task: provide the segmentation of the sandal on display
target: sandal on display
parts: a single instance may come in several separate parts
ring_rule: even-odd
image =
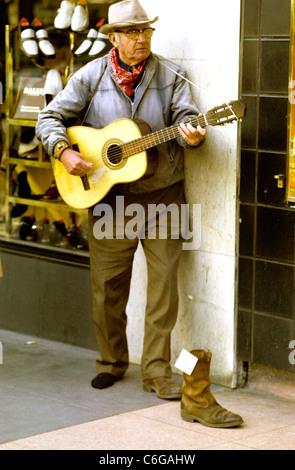
[[[54,48],[49,39],[48,33],[44,28],[41,22],[38,18],[34,18],[32,22],[32,26],[34,27],[36,39],[37,39],[40,52],[46,57],[48,58],[52,58],[56,57],[55,49]]]
[[[72,15],[71,22],[71,27],[72,31],[77,32],[81,32],[85,30],[88,27],[89,23],[89,13],[88,9],[87,2],[86,0],[79,0],[74,10],[73,17]]]
[[[96,24],[95,28],[91,28],[88,33],[86,38],[76,50],[74,53],[75,56],[80,57],[84,56],[89,52],[92,47],[94,42],[97,38],[98,34],[98,29],[104,24],[105,20],[105,18],[103,18]]]
[[[63,0],[61,3],[60,7],[57,12],[57,16],[56,16],[54,21],[54,25],[56,29],[66,29],[70,27],[71,25],[72,16],[74,12],[75,8],[75,3],[71,0]]]
[[[23,17],[20,21],[18,28],[19,44],[20,49],[27,57],[32,58],[38,58],[38,46],[36,38],[34,29],[30,25],[27,19]]]

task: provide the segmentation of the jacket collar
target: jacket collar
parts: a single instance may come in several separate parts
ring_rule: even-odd
[[[140,85],[137,89],[135,95],[132,108],[132,116],[134,116],[141,100],[146,90],[156,71],[157,67],[157,62],[154,54],[151,53],[146,62],[146,63]],[[107,57],[108,57],[108,62],[107,69],[111,77],[118,87],[120,88],[116,81],[109,58],[110,52]],[[126,96],[126,99],[131,99]],[[123,94],[124,92],[120,89]]]

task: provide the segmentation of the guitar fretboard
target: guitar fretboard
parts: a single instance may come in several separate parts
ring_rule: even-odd
[[[144,151],[173,139],[179,137],[179,123],[162,130],[156,131],[128,142],[120,144],[117,150],[113,150],[115,159],[118,153],[121,158],[126,158]],[[221,125],[241,119],[245,113],[245,107],[241,101],[231,101],[230,102],[214,108],[204,114],[197,116],[186,122],[183,123],[187,124],[190,123],[193,127],[197,127],[199,125],[202,127]]]
[[[124,158],[141,152],[166,142],[175,138],[179,137],[180,134],[178,128],[179,125],[174,125],[165,129],[154,132],[123,144],[120,146],[124,156]],[[207,120],[207,117],[202,115],[194,118],[189,121],[185,122],[185,124],[189,123],[196,128],[199,125],[204,127],[210,124]]]

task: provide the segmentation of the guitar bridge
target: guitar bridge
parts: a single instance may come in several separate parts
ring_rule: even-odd
[[[82,181],[83,186],[85,191],[90,190],[90,186],[89,182],[88,177],[87,175],[84,175],[80,177]],[[80,153],[79,147],[77,143],[72,145],[72,149]]]
[[[84,189],[84,190],[88,191],[86,190],[90,190],[90,186],[88,178],[88,176],[86,175],[79,177],[81,178]]]

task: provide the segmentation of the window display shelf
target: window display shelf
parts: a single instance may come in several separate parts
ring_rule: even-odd
[[[9,158],[8,161],[10,164],[19,165],[25,166],[42,168],[47,169],[51,169],[52,167],[50,162],[49,161],[45,162],[46,161],[33,160],[29,160],[24,158],[18,157],[20,158]]]
[[[50,208],[58,210],[62,210],[66,211],[73,212],[84,214],[86,214],[85,210],[81,210],[80,212],[66,204],[61,201],[56,200],[46,201],[38,199],[28,198],[17,197],[13,196],[9,196],[8,198],[8,202],[18,204],[39,207],[46,208]]]
[[[53,259],[66,259],[77,265],[88,262],[87,223],[87,210],[74,208],[65,203],[59,195],[54,179],[52,168],[53,161],[45,152],[41,143],[36,140],[34,134],[39,112],[52,97],[43,94],[48,74],[54,69],[60,74],[61,85],[65,86],[68,80],[74,72],[93,59],[106,54],[113,45],[103,40],[104,46],[96,56],[89,54],[74,54],[87,37],[90,28],[96,28],[99,22],[106,18],[111,0],[99,0],[101,1],[89,3],[89,28],[80,32],[75,32],[70,29],[62,30],[54,28],[54,11],[47,15],[43,2],[39,2],[37,16],[44,24],[55,51],[55,57],[48,57],[39,51],[38,57],[32,58],[25,53],[20,41],[19,30],[21,24],[5,25],[5,76],[6,80],[5,104],[5,170],[3,215],[0,221],[0,248],[20,255],[28,252],[30,256],[38,256]],[[75,244],[71,238],[72,247],[58,246],[54,244],[50,246],[40,242],[32,241],[33,228],[28,237],[18,236],[20,226],[27,223],[26,219],[31,219],[37,225],[46,219],[52,229],[57,226],[63,235],[69,238],[75,232],[80,242]],[[18,22],[17,15],[12,22]]]
[[[6,121],[8,125],[14,125],[28,127],[35,127],[36,125],[36,120],[23,119],[11,118],[7,118]]]
[[[81,249],[76,246],[62,244],[62,247],[55,244],[45,244],[35,241],[30,241],[17,236],[17,229],[25,218],[33,217],[36,221],[44,219],[48,220],[51,227],[61,222],[64,227],[59,230],[65,230],[68,237],[71,225],[82,229],[87,220],[87,211],[74,209],[59,198],[45,199],[44,195],[49,188],[50,181],[54,183],[51,158],[45,153],[41,143],[36,142],[36,147],[30,151],[35,152],[34,157],[26,158],[25,153],[16,154],[15,147],[11,150],[11,144],[17,134],[21,134],[27,128],[35,128],[37,121],[36,116],[31,119],[25,115],[20,117],[16,114],[16,110],[21,110],[20,103],[31,106],[31,101],[21,101],[23,78],[30,84],[30,78],[34,89],[36,77],[44,77],[51,68],[58,68],[61,72],[62,83],[66,83],[68,76],[73,72],[74,62],[73,46],[74,42],[74,33],[70,31],[62,31],[55,30],[50,33],[55,43],[57,55],[56,59],[51,64],[49,60],[38,62],[32,60],[32,67],[26,65],[25,70],[22,66],[23,57],[20,53],[17,26],[6,25],[5,30],[6,79],[7,87],[5,99],[6,128],[5,147],[5,217],[0,228],[0,249],[11,250],[18,253],[38,253],[38,256],[60,259],[71,259],[71,263],[76,256],[78,265],[88,263],[88,252],[87,241],[83,240]],[[31,196],[21,198],[18,193],[21,188],[22,180],[18,178],[20,174],[26,172],[26,182],[30,187]],[[24,63],[28,65],[28,59],[24,58]],[[40,104],[40,109],[44,106]],[[33,105],[37,104],[34,100]],[[32,133],[28,130],[28,134]]]

